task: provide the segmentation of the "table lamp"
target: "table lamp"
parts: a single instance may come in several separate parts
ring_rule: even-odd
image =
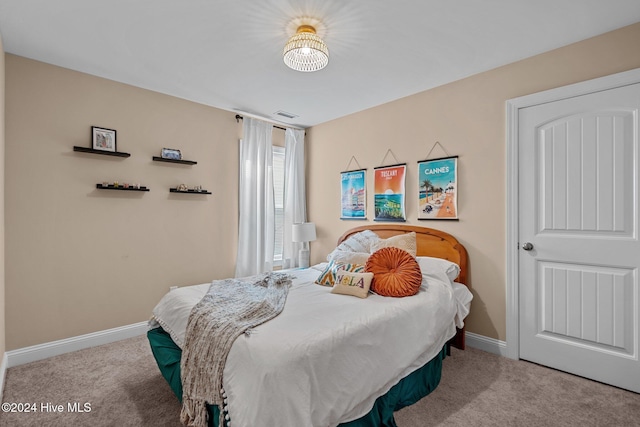
[[[292,225],[292,241],[303,243],[303,247],[299,252],[299,267],[304,268],[309,268],[309,249],[308,242],[316,240],[316,229],[314,223],[306,222],[308,223],[296,223]]]

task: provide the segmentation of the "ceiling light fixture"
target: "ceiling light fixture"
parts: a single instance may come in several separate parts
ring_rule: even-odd
[[[283,54],[285,64],[289,67],[297,71],[306,72],[314,72],[322,69],[328,64],[329,58],[329,52],[327,47],[323,40],[317,35],[314,27],[310,25],[302,25],[298,27],[296,34],[289,39],[284,48]]]

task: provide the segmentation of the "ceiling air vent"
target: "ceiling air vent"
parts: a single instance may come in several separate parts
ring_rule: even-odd
[[[298,115],[284,111],[280,110],[274,113],[274,114],[278,116],[284,117],[290,119],[297,118],[298,116]]]

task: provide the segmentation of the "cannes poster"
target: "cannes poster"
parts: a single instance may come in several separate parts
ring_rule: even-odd
[[[457,157],[449,157],[447,158],[428,160],[418,162],[419,168],[419,206],[418,219],[458,219],[457,196]]]

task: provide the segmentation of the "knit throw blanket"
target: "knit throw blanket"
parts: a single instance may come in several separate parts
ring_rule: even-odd
[[[249,333],[250,328],[255,327],[277,316],[283,309],[293,277],[282,273],[267,273],[243,279],[229,279],[213,281],[204,297],[192,310],[188,320],[181,361],[181,375],[183,394],[181,422],[188,426],[203,427],[207,425],[207,417],[206,404],[216,404],[220,409],[220,427],[223,426],[226,409],[223,385],[223,372],[227,357],[234,342],[242,333]]]

